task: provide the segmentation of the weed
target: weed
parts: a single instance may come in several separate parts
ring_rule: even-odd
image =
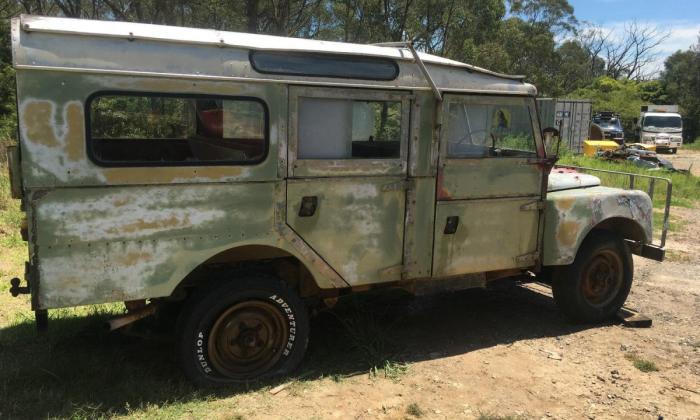
[[[425,413],[421,407],[416,403],[415,402],[410,404],[409,404],[406,409],[406,413],[411,416],[418,418],[419,418],[425,415]]]
[[[635,354],[629,353],[624,357],[633,362],[633,366],[644,373],[655,372],[659,370],[653,361],[648,360],[641,358]]]
[[[384,373],[384,378],[389,379],[395,382],[399,381],[401,376],[408,372],[409,366],[407,363],[393,361],[391,360],[384,360],[381,367],[377,366],[372,366],[369,371],[370,377],[377,377],[380,375],[380,371]]]

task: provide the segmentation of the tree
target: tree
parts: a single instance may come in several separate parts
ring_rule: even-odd
[[[611,30],[604,30],[598,27],[589,27],[582,30],[578,38],[579,42],[588,50],[592,70],[596,65],[596,60],[602,59],[605,64],[605,75],[617,79],[621,78],[639,80],[649,79],[655,70],[648,67],[659,57],[655,50],[669,36],[668,32],[652,26],[640,25],[636,21],[625,25],[621,33],[616,34]]]
[[[557,34],[564,32],[571,32],[576,29],[578,22],[574,15],[574,9],[568,2],[568,0],[508,0],[510,7],[510,12],[515,15],[523,16],[530,25],[542,27]]]
[[[661,83],[665,89],[668,102],[680,105],[682,114],[685,120],[684,133],[687,139],[692,140],[700,136],[700,33],[696,44],[686,51],[678,51],[667,58],[664,64],[664,69],[661,75]]]
[[[633,119],[639,116],[640,108],[645,102],[642,98],[642,92],[640,88],[640,83],[632,80],[619,80],[606,76],[595,79],[591,85],[583,88],[580,88],[571,93],[571,97],[575,98],[590,99],[593,101],[592,107],[594,112],[603,111],[613,111],[619,113],[626,132],[630,137],[634,129],[633,124]]]

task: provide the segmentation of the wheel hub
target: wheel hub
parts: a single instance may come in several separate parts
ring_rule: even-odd
[[[583,297],[592,305],[601,307],[606,305],[612,301],[617,295],[623,283],[623,264],[620,256],[615,252],[608,250],[603,250],[593,257],[584,271],[581,285]]]
[[[214,323],[209,336],[208,349],[208,355],[213,365],[220,374],[235,379],[246,379],[260,376],[264,374],[274,366],[281,356],[281,350],[288,337],[287,326],[283,315],[273,304],[263,301],[246,301],[234,305],[223,312]]]

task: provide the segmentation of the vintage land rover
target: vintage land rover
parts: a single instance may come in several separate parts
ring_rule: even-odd
[[[12,20],[11,37],[18,98],[19,146],[8,150],[13,192],[27,213],[24,233],[29,249],[25,280],[13,279],[12,294],[29,293],[39,328],[47,327],[47,309],[124,301],[128,312],[113,322],[117,327],[154,313],[163,305],[180,304],[177,324],[178,356],[187,377],[201,385],[218,385],[290,373],[302,360],[309,336],[309,308],[331,303],[341,296],[378,287],[398,287],[417,292],[484,286],[495,278],[550,278],[556,302],[573,321],[595,322],[611,317],[624,304],[633,280],[632,253],[663,260],[663,244],[652,244],[652,200],[644,191],[604,187],[597,176],[553,169],[556,129],[540,129],[535,101],[536,89],[521,77],[503,75],[455,61],[416,52],[411,43],[362,45],[140,24],[23,16]]]

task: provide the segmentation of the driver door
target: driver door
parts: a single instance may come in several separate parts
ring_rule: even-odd
[[[433,276],[441,277],[533,266],[538,258],[538,234],[543,198],[541,160],[544,156],[534,98],[460,95],[446,95],[443,104],[434,238]]]

